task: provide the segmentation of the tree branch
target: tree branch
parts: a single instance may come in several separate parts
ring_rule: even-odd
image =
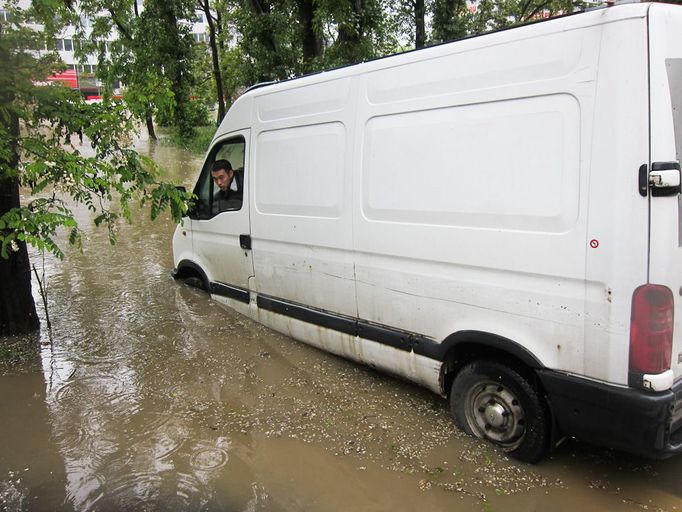
[[[549,0],[543,2],[534,8],[531,12],[524,20],[524,21],[532,19],[535,16],[551,3],[550,2]]]
[[[112,8],[107,8],[108,11],[111,17],[119,32],[129,41],[133,41],[132,35],[128,29],[121,23],[117,16],[114,12]]]

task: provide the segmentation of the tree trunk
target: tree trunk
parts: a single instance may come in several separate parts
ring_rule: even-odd
[[[417,49],[421,48],[425,46],[426,35],[425,30],[425,4],[424,0],[415,0],[414,4],[415,8],[415,48]]]
[[[314,23],[315,13],[315,0],[297,0],[298,11],[301,28],[303,49],[304,71],[307,72],[313,71],[313,63],[314,59],[322,56],[323,52],[323,45],[321,37],[316,32]]]
[[[147,129],[148,131],[150,141],[158,141],[155,131],[152,114],[151,107],[145,114],[145,120]]]
[[[229,34],[229,29],[224,26],[223,20],[221,12],[218,7],[216,15],[217,32],[221,34]],[[218,42],[218,45],[221,51],[225,51],[227,48],[227,40],[229,37],[229,35],[226,37],[221,37]]]
[[[212,59],[213,73],[216,88],[216,92],[218,103],[218,111],[216,124],[219,126],[225,115],[225,106],[224,93],[220,68],[218,48],[216,37],[216,32],[215,23],[211,13],[209,0],[200,0],[199,4],[204,12],[209,29],[209,41]]]
[[[37,330],[40,326],[31,290],[31,273],[26,243],[16,241],[17,251],[9,250],[9,258],[5,259],[0,256],[0,320],[0,335],[8,335],[23,334]],[[5,171],[0,176],[0,217],[11,209],[20,207],[19,194],[19,181],[17,176],[8,176]],[[10,106],[9,113],[9,129],[11,141],[9,155],[4,158],[0,155],[0,165],[6,169],[18,170],[19,156],[17,150],[17,142],[19,135],[19,119]],[[3,105],[12,105],[14,99],[12,93],[8,91],[2,91],[1,98]]]

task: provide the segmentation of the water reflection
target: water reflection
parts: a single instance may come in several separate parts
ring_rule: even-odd
[[[64,496],[66,481],[65,471],[59,450],[52,440],[50,413],[46,403],[45,382],[41,373],[29,370],[35,367],[31,363],[18,374],[3,376],[0,380],[0,510],[11,512],[26,510],[47,510],[58,511],[71,509]]]
[[[211,500],[211,483],[228,462],[229,439],[211,430],[202,430],[185,412],[187,405],[177,383],[191,374],[187,359],[201,356],[195,347],[175,337],[185,329],[172,308],[179,290],[170,277],[169,240],[174,226],[167,217],[154,225],[140,216],[133,226],[121,225],[120,244],[109,248],[105,233],[92,231],[83,254],[72,251],[67,261],[48,270],[52,297],[53,333],[54,344],[43,352],[43,366],[48,387],[46,399],[52,420],[53,435],[63,457],[66,470],[66,499],[77,510],[201,509]],[[173,149],[152,147],[157,160],[170,165],[170,172],[199,168],[199,159]],[[90,222],[85,212],[79,212],[81,225],[88,226]]]

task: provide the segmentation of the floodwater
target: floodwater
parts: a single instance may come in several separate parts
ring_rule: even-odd
[[[171,249],[172,222],[167,217],[152,223],[140,214],[133,225],[120,224],[119,245],[110,247],[106,231],[90,229],[83,253],[69,249],[66,261],[44,260],[52,332],[43,329],[35,359],[0,376],[0,510],[15,511],[328,511],[347,510],[370,511],[523,511],[682,510],[682,457],[652,461],[568,440],[548,460],[534,466],[514,462],[495,449],[457,431],[450,420],[445,400],[427,391],[293,341],[215,304],[206,294],[173,281]],[[170,148],[148,146],[142,140],[140,150],[154,156],[175,179],[191,187],[202,157]],[[92,223],[87,211],[77,212],[83,227]],[[33,257],[39,271],[44,268],[40,257]]]

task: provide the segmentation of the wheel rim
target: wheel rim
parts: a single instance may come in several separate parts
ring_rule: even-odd
[[[492,381],[484,381],[471,387],[465,398],[465,412],[467,421],[476,436],[487,439],[501,446],[508,451],[512,450],[519,446],[525,433],[525,414],[519,400],[513,392],[507,387],[498,382]]]

